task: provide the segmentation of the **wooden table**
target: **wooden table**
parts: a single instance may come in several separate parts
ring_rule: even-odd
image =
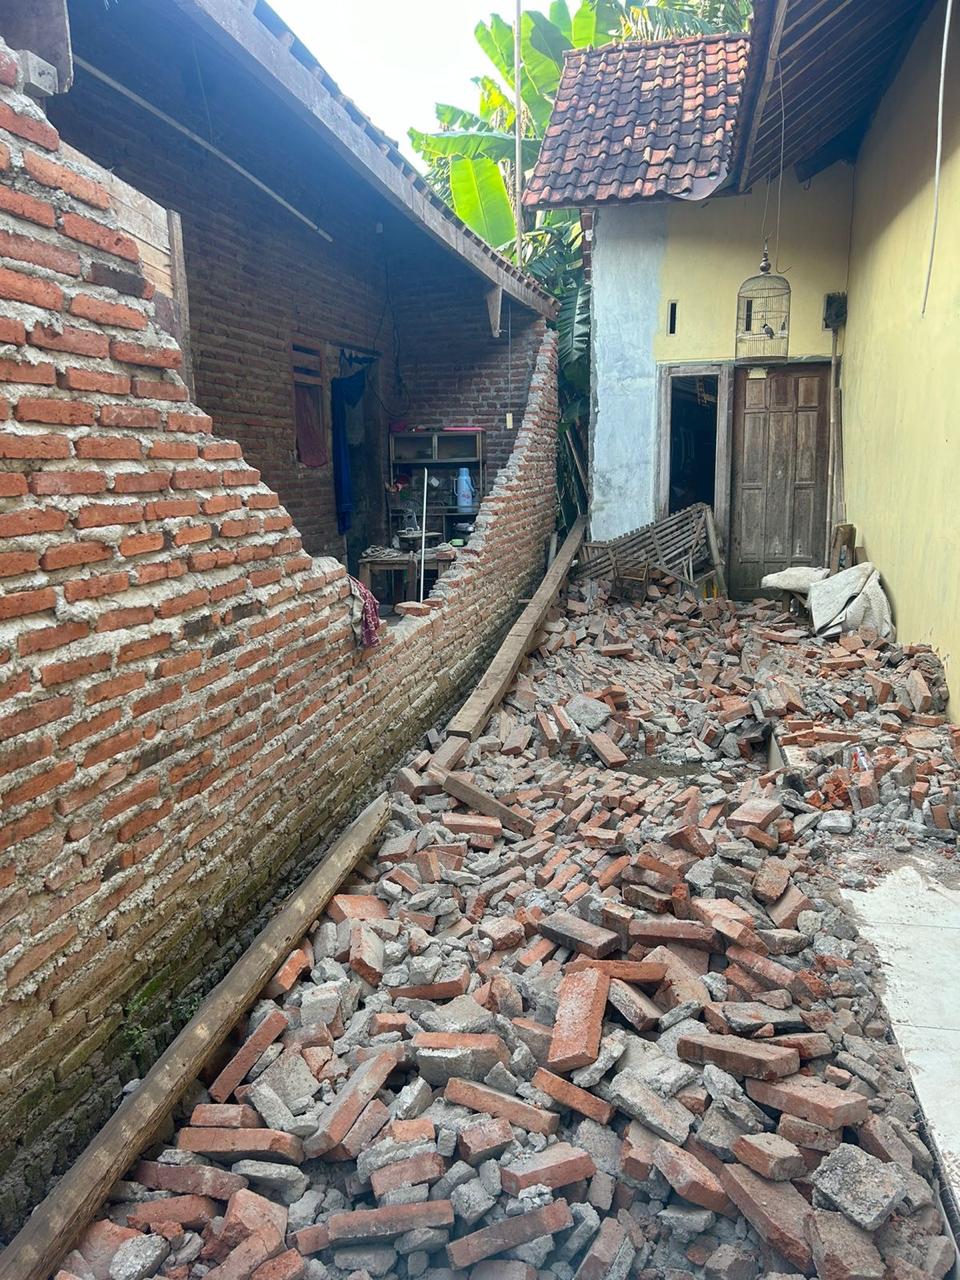
[[[419,597],[419,583],[420,557],[418,552],[394,551],[390,554],[363,555],[358,562],[358,579],[370,590],[373,570],[402,573],[404,577],[403,588],[405,594],[400,598],[407,601],[416,601]],[[452,562],[448,556],[439,557],[436,550],[427,549],[425,555],[425,566],[427,570],[443,571],[439,567]]]

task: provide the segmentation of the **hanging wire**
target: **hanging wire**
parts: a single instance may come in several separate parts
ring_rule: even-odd
[[[938,230],[941,188],[946,72],[953,0],[947,0],[942,49],[938,102],[937,139],[935,170],[934,205],[929,256],[921,309],[921,319],[925,316],[931,284]]]

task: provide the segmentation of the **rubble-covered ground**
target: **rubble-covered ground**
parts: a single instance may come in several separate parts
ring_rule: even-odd
[[[937,657],[861,635],[816,642],[776,606],[693,601],[662,580],[642,607],[608,602],[605,583],[583,582],[546,624],[535,654],[478,742],[446,738],[399,770],[383,845],[281,967],[168,1136],[113,1189],[107,1212],[66,1260],[58,1280],[264,1280],[469,1277],[473,1280],[744,1280],[803,1275],[835,1280],[941,1280],[955,1256],[940,1210],[934,1159],[919,1135],[916,1101],[880,1004],[874,958],[830,895],[838,879],[853,884],[914,853],[931,874],[951,875],[958,826],[956,737],[942,714],[947,694]],[[769,770],[769,738],[774,727],[785,765]]]

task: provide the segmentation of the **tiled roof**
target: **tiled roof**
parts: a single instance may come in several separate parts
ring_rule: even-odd
[[[537,164],[524,196],[525,204],[574,207],[662,196],[702,199],[723,182],[729,172],[733,135],[746,70],[749,41],[743,34],[653,42],[631,42],[568,53],[558,95]]]

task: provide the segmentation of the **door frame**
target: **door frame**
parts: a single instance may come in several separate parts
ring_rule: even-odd
[[[670,493],[671,425],[673,379],[681,377],[716,377],[718,381],[714,511],[714,521],[725,562],[729,545],[735,362],[731,361],[658,364],[658,448],[656,490],[657,519],[663,519],[669,514]]]

